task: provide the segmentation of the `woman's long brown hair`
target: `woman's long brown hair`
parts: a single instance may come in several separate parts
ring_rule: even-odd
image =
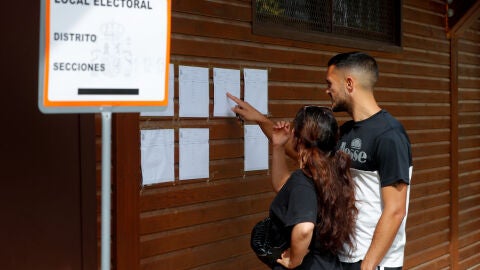
[[[316,226],[316,235],[317,247],[335,254],[343,254],[345,245],[354,248],[354,233],[355,223],[358,211],[355,205],[355,186],[350,173],[350,157],[341,151],[337,151],[338,131],[338,124],[330,109],[316,106],[306,106],[299,111],[294,121],[294,136],[296,140],[296,149],[299,154],[300,165],[305,174],[311,177],[314,181],[317,193],[318,211],[318,222]]]

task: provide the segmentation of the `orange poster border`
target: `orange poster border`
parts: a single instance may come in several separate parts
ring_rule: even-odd
[[[142,101],[143,100],[135,101],[59,101],[50,101],[48,98],[49,66],[50,56],[50,4],[51,0],[46,0],[45,37],[45,49],[44,53],[45,57],[44,66],[43,104],[45,108],[64,107],[95,107],[124,106],[133,107],[137,106],[141,107],[146,106],[168,106],[168,80],[170,56],[170,45],[171,23],[171,0],[165,0],[167,3],[167,35],[165,73],[165,91],[164,100],[160,101],[148,101],[150,100]]]

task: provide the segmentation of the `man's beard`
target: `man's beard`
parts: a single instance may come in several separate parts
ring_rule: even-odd
[[[349,112],[349,108],[346,102],[344,100],[342,101],[337,103],[333,103],[332,101],[332,111],[335,112]]]

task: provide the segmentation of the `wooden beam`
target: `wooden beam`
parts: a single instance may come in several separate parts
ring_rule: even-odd
[[[451,94],[450,109],[451,118],[450,153],[450,231],[450,241],[451,267],[450,269],[455,270],[459,269],[459,180],[458,151],[459,153],[458,144],[458,38],[454,35],[450,41],[450,90]]]
[[[447,31],[447,38],[457,37],[463,34],[463,32],[471,26],[480,16],[480,1],[476,1],[468,11],[460,18],[456,24]]]
[[[112,234],[116,238],[111,242],[114,246],[114,266],[118,270],[138,270],[140,266],[139,251],[139,199],[141,175],[140,168],[140,142],[138,113],[122,114],[115,114],[113,124],[113,152],[112,156],[113,166],[114,183],[113,187],[115,196],[112,199],[115,206],[114,211],[114,230]]]

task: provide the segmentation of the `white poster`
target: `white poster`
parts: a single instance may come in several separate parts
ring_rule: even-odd
[[[179,128],[179,179],[182,180],[204,178],[209,178],[209,128]]]
[[[166,182],[174,181],[174,129],[161,129],[159,130],[141,130],[141,168],[143,185],[147,185]]]
[[[209,69],[202,67],[179,66],[179,117],[209,117]]]
[[[267,170],[269,167],[268,144],[269,146],[268,138],[264,134],[261,129],[258,125],[244,125],[244,157],[245,155],[244,164],[244,171],[261,170]]]
[[[170,64],[169,69],[168,90],[168,105],[165,107],[159,108],[159,111],[151,112],[142,112],[141,111],[140,116],[174,116],[174,96],[175,98],[174,91],[174,84],[175,86],[174,77],[175,74],[174,69],[174,64]]]
[[[240,96],[240,70],[218,68],[214,68],[213,72],[214,76],[214,116],[220,116],[233,117],[236,115],[232,112],[231,108],[237,104],[229,99],[226,94],[228,92],[235,96]]]
[[[263,114],[268,114],[268,74],[267,70],[253,69],[244,69],[244,89],[245,87],[244,100],[247,102]]]

